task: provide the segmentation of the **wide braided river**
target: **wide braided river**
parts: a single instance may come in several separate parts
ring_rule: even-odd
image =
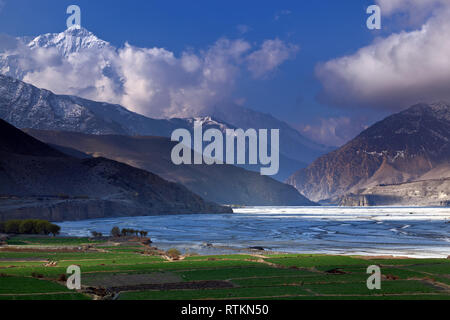
[[[253,207],[234,209],[234,214],[165,215],[157,216],[110,218],[59,223],[63,235],[78,236],[88,236],[93,230],[107,234],[115,226],[148,231],[154,245],[162,249],[175,248],[185,251],[208,254],[244,252],[250,247],[262,247],[266,250],[281,252],[374,255],[387,255],[417,257],[446,257],[450,255],[450,208],[379,207]]]

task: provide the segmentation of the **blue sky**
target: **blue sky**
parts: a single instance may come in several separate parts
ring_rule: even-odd
[[[253,44],[260,44],[266,39],[277,39],[301,47],[295,57],[286,61],[267,77],[255,79],[249,74],[239,75],[233,94],[236,99],[244,99],[245,106],[274,115],[298,128],[303,128],[306,124],[319,125],[319,119],[349,117],[355,120],[357,131],[359,125],[372,123],[391,112],[384,109],[373,109],[319,102],[317,96],[323,86],[314,73],[318,64],[335,58],[354,54],[359,48],[369,45],[375,37],[388,35],[391,31],[388,26],[381,32],[367,30],[365,9],[375,1],[356,0],[348,1],[325,0],[319,1],[224,1],[198,0],[194,1],[82,0],[6,0],[0,15],[0,32],[16,36],[34,36],[45,33],[64,31],[66,21],[66,7],[72,4],[80,5],[82,12],[82,26],[119,48],[126,42],[138,47],[162,47],[178,55],[187,50],[205,50],[220,38],[235,39],[241,38]]]

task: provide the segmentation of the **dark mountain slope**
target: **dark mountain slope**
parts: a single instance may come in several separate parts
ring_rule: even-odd
[[[31,135],[44,142],[75,149],[96,157],[100,156],[112,159],[153,172],[168,180],[180,183],[197,194],[210,201],[227,204],[252,205],[314,205],[301,195],[292,187],[256,173],[233,166],[227,165],[183,165],[177,166],[173,164],[170,157],[172,149],[175,143],[166,138],[158,137],[150,137],[106,135],[87,135],[78,133],[47,131],[25,130]]]
[[[46,144],[28,135],[22,131],[15,128],[11,125],[4,121],[0,119],[0,152],[4,153],[8,153],[20,155],[32,156],[49,157],[53,157],[66,158],[65,154],[62,153],[52,148]]]
[[[200,197],[178,184],[164,180],[156,175],[118,162],[102,158],[88,159],[77,159],[63,154],[29,136],[0,119],[1,144],[0,151],[0,192],[2,196],[0,202],[0,220],[30,217],[54,220],[72,220],[113,216],[122,216],[164,214],[230,212],[230,209],[206,202]]]

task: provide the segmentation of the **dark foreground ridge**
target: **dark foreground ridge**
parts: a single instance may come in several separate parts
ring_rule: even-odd
[[[64,154],[33,138],[0,119],[0,196],[0,220],[36,218],[52,221],[75,220],[107,217],[199,213],[232,213],[230,208],[207,202],[181,185],[167,181],[152,173],[117,162],[103,158],[78,159]]]

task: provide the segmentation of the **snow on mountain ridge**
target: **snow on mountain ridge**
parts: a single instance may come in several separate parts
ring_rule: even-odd
[[[31,49],[44,48],[56,48],[66,57],[73,53],[86,49],[102,49],[110,46],[109,42],[100,39],[91,32],[84,28],[73,26],[60,33],[49,33],[38,36],[28,43],[28,47]]]
[[[230,125],[214,120],[210,117],[198,118],[190,118],[154,119],[132,112],[120,105],[93,101],[70,95],[57,95],[45,89],[41,89],[11,77],[0,74],[0,117],[19,128],[31,128],[45,130],[56,130],[80,132],[90,134],[115,134],[138,135],[170,136],[173,130],[180,128],[192,130],[195,122],[200,120],[205,130],[209,128],[217,128],[224,132],[228,128],[234,128]]]
[[[222,121],[217,120],[210,116],[203,116],[205,117],[200,117],[186,118],[187,121],[194,126],[195,124],[199,125],[198,124],[202,125],[202,127],[216,127],[221,130],[224,134],[227,129],[235,129],[235,127],[229,124]]]
[[[96,57],[101,69],[103,73],[109,73],[110,76],[117,76],[111,70],[111,57],[116,49],[107,42],[98,38],[91,32],[81,27],[72,27],[60,33],[48,33],[34,37],[13,37],[5,36],[9,46],[0,50],[0,73],[17,79],[24,80],[27,75],[32,74],[37,71],[42,71],[43,63],[52,63],[60,66],[63,59],[70,60],[71,56],[78,53],[89,51]],[[55,61],[56,56],[52,49],[57,51],[61,61]],[[49,49],[46,51],[39,51],[39,49]],[[120,76],[118,81],[120,84]]]

